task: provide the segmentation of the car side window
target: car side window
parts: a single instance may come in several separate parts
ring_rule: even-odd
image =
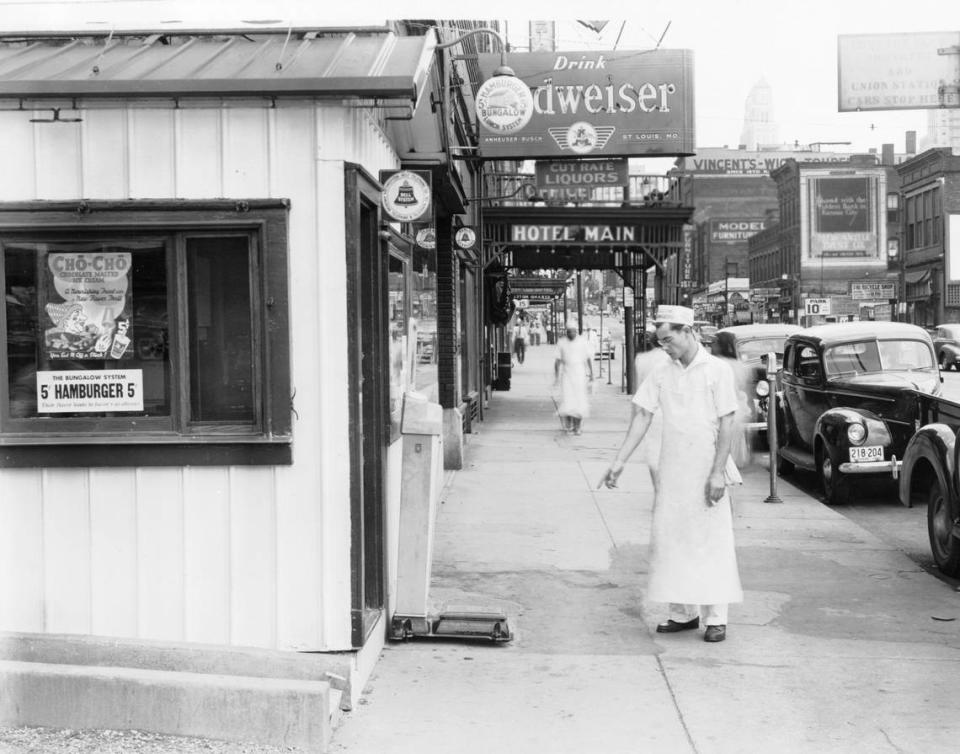
[[[796,350],[793,345],[788,344],[785,348],[785,351],[782,364],[783,371],[786,373],[794,373],[794,355]]]
[[[821,373],[820,365],[818,355],[816,349],[810,346],[802,346],[799,350],[797,358],[797,365],[796,372],[798,377],[809,379],[818,378]]]

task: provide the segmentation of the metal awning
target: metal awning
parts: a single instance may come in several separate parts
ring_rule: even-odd
[[[106,36],[66,38],[24,37],[0,39],[0,98],[40,99],[87,98],[282,97],[362,98],[416,102],[425,89],[436,43],[435,34],[404,38],[391,32],[319,34],[308,32],[295,34],[166,35]]]

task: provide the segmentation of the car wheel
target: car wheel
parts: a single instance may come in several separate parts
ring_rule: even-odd
[[[953,577],[960,575],[960,540],[952,535],[954,520],[949,499],[939,481],[935,479],[929,491],[927,509],[928,533],[932,555],[936,564],[943,574]]]
[[[836,461],[828,449],[821,449],[817,463],[826,502],[830,505],[845,505],[849,499],[849,486],[848,482],[839,471]]]

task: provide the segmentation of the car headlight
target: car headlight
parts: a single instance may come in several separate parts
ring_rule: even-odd
[[[769,383],[764,380],[757,381],[756,388],[755,388],[757,396],[761,397],[765,397],[769,394],[770,390]]]
[[[859,445],[863,443],[867,435],[866,428],[862,423],[852,423],[847,428],[847,436],[851,444],[855,445]]]

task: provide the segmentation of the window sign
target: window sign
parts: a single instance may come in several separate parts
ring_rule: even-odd
[[[42,319],[47,326],[44,332],[44,347],[49,359],[96,360],[131,358],[130,345],[133,337],[130,315],[131,306],[128,282],[131,265],[131,252],[99,251],[87,253],[52,253],[47,256],[47,298]]]
[[[42,413],[121,411],[143,411],[143,373],[141,369],[113,371],[41,371],[37,373],[37,397],[38,411]]]

